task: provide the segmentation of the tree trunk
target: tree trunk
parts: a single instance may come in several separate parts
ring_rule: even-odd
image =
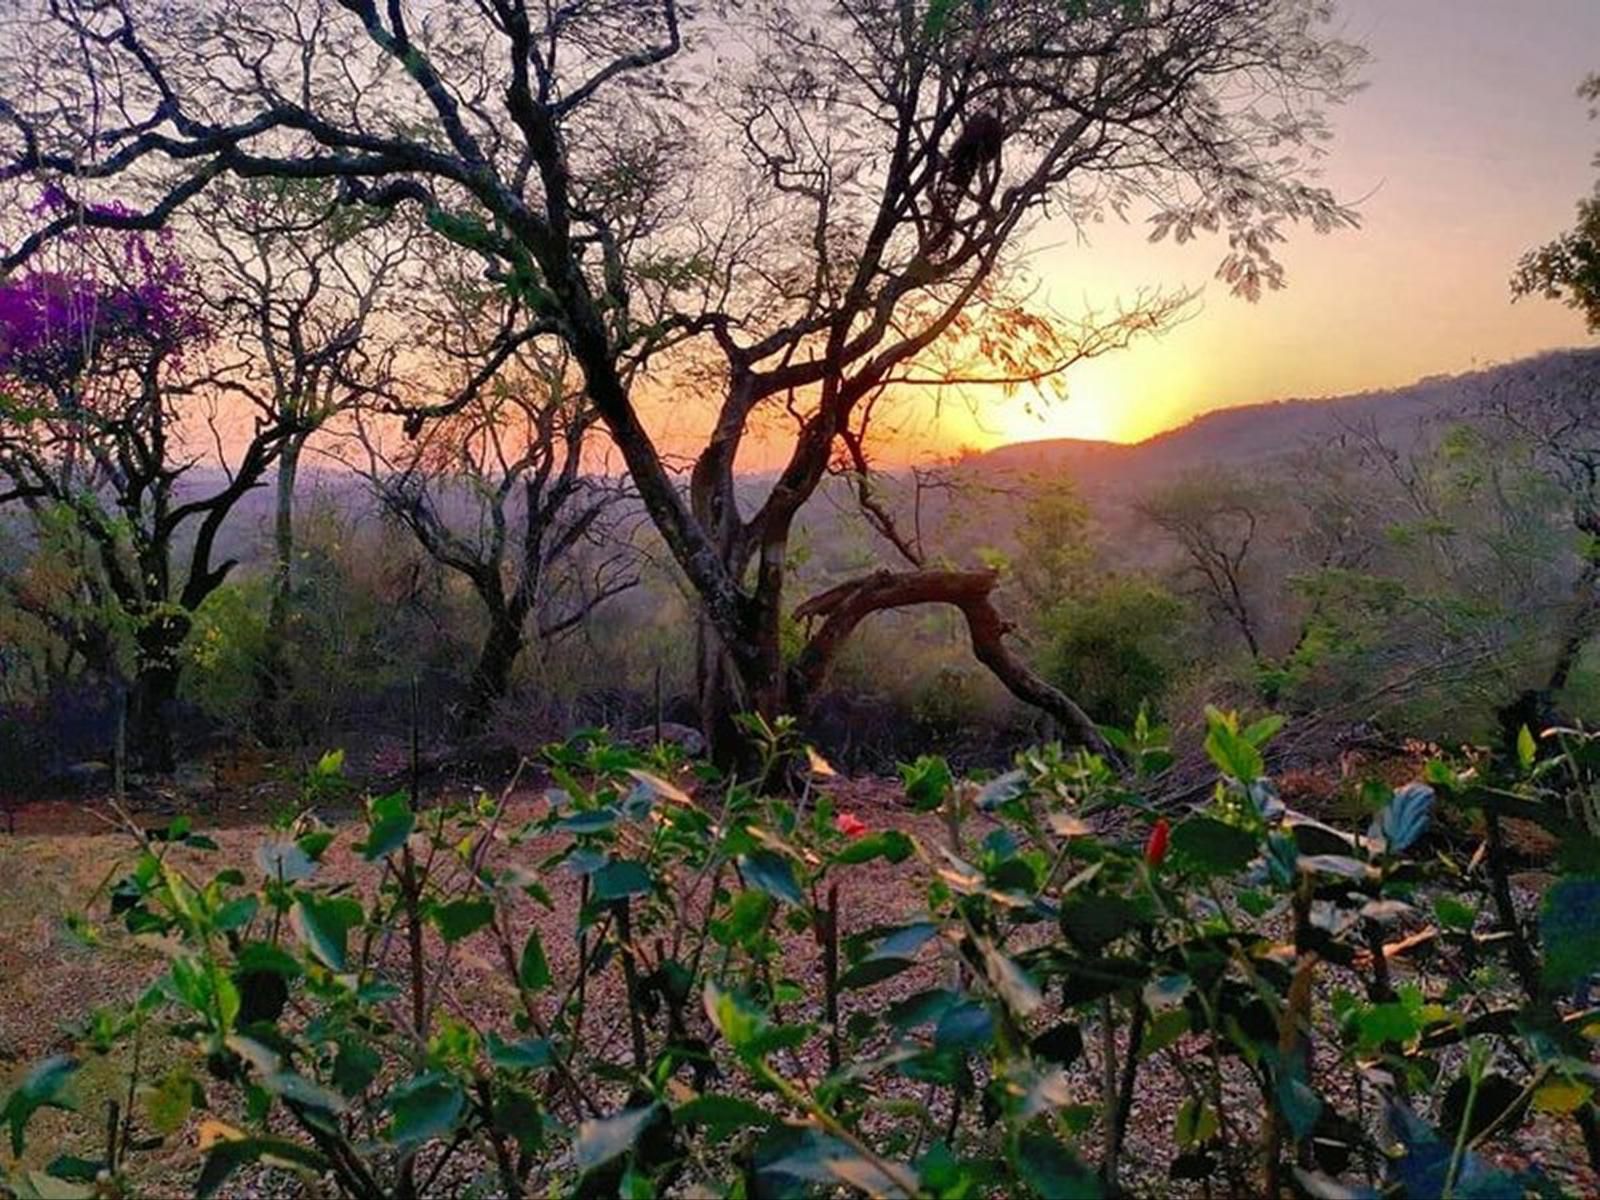
[[[171,774],[176,766],[173,725],[180,675],[179,652],[190,626],[187,616],[162,615],[147,619],[137,637],[136,675],[129,707],[129,718],[136,758],[143,771],[156,774]]]
[[[999,579],[994,571],[883,571],[839,586],[809,599],[794,611],[800,620],[822,618],[822,625],[810,639],[790,672],[792,698],[810,697],[820,686],[838,652],[859,623],[874,612],[931,603],[946,603],[958,608],[966,619],[974,655],[1019,699],[1046,712],[1058,722],[1068,738],[1115,762],[1115,753],[1089,716],[1071,699],[1033,671],[1004,641],[1011,628],[994,607],[991,594]]]
[[[284,736],[283,698],[291,691],[292,683],[288,647],[288,623],[292,604],[294,541],[294,497],[303,438],[297,437],[285,442],[277,467],[274,527],[274,580],[259,682],[257,731],[268,744],[278,744]]]
[[[720,770],[739,776],[749,774],[755,766],[750,741],[735,719],[741,714],[756,711],[770,720],[781,714],[769,694],[767,709],[758,708],[749,681],[742,677],[738,665],[726,650],[710,621],[702,615],[697,619],[697,699],[707,756]]]
[[[493,618],[469,684],[469,694],[462,720],[463,731],[470,733],[481,731],[493,712],[496,705],[507,693],[513,668],[526,643],[519,622],[506,618]]]

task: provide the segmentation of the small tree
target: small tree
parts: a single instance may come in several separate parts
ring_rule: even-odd
[[[564,363],[524,350],[464,408],[430,423],[413,439],[386,447],[383,421],[360,420],[358,441],[365,460],[357,465],[385,510],[408,529],[431,558],[467,580],[483,607],[488,627],[471,677],[461,725],[467,731],[479,729],[508,689],[516,663],[527,646],[546,644],[579,630],[598,606],[638,584],[638,556],[619,528],[629,517],[628,492],[622,480],[586,471],[585,453],[598,417]]]
[[[1477,399],[1477,417],[1486,421],[1502,455],[1520,458],[1551,485],[1546,497],[1549,511],[1538,514],[1562,528],[1570,551],[1557,557],[1571,566],[1568,599],[1560,608],[1554,638],[1556,649],[1544,687],[1553,693],[1566,687],[1584,651],[1600,629],[1600,384],[1595,356],[1584,354],[1542,360],[1501,376]]]
[[[240,397],[284,431],[276,461],[272,546],[273,584],[260,679],[259,732],[271,739],[283,733],[278,701],[290,688],[289,622],[294,586],[294,500],[307,441],[346,410],[389,393],[406,325],[405,288],[415,285],[415,230],[384,210],[338,204],[327,182],[267,179],[228,182],[213,189],[188,212],[184,227],[199,257],[195,266],[207,276],[218,339],[229,359],[213,379],[223,397]]]
[[[1031,498],[1017,531],[1018,550],[1015,571],[1020,588],[1036,611],[1048,611],[1084,588],[1095,556],[1089,541],[1090,515],[1071,478],[1063,477],[1045,484]]]
[[[36,266],[0,285],[0,374],[6,389],[0,403],[0,503],[22,503],[39,526],[63,519],[81,539],[83,567],[94,604],[114,615],[131,646],[133,685],[129,714],[140,761],[148,769],[167,772],[174,764],[171,718],[181,667],[180,652],[199,604],[221,584],[235,562],[216,559],[217,537],[232,507],[264,476],[280,451],[285,429],[275,419],[261,414],[241,449],[223,460],[220,480],[194,471],[196,422],[206,392],[194,383],[195,358],[211,335],[190,274],[167,236],[111,235],[83,230],[61,243],[56,269]],[[73,211],[64,195],[51,191],[40,207],[47,214]]]
[[[1578,201],[1576,222],[1572,230],[1523,256],[1513,276],[1511,285],[1514,296],[1538,295],[1563,301],[1583,314],[1591,332],[1600,333],[1600,182],[1593,192]],[[1600,73],[1588,77],[1579,88],[1579,96],[1591,103],[1590,117],[1600,115]],[[1595,165],[1600,168],[1600,155],[1596,155]]]
[[[1202,601],[1221,621],[1232,626],[1243,640],[1252,659],[1259,661],[1263,653],[1251,584],[1252,569],[1268,501],[1261,488],[1222,469],[1194,472],[1148,497],[1137,506],[1141,515],[1177,543],[1184,560],[1183,572]]]
[[[1595,435],[1600,414],[1600,392],[1590,371],[1564,370],[1549,393],[1528,406],[1507,403],[1505,391],[1487,402],[1492,418],[1531,443],[1539,459],[1570,497],[1572,525],[1579,535],[1582,566],[1573,587],[1573,598],[1547,687],[1552,691],[1564,688],[1581,653],[1600,626],[1600,438]],[[1600,185],[1579,202],[1574,230],[1524,256],[1511,282],[1514,296],[1537,294],[1564,301],[1583,314],[1591,333],[1600,333]],[[1580,86],[1579,95],[1591,103],[1590,117],[1600,115],[1600,74],[1594,74]]]

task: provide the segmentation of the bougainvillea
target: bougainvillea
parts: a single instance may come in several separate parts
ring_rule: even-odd
[[[206,337],[207,329],[185,277],[185,269],[168,229],[155,234],[112,232],[84,226],[58,244],[56,264],[40,265],[0,284],[0,373],[22,384],[53,386],[75,378],[97,357],[112,356],[134,345],[169,354]],[[60,188],[51,187],[35,207],[36,216],[73,211],[76,205]],[[111,204],[86,210],[115,213],[125,210]]]

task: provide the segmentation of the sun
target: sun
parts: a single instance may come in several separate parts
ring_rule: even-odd
[[[988,449],[1013,443],[1065,439],[1123,442],[1136,441],[1150,433],[1148,415],[1121,390],[1118,375],[1110,363],[1087,362],[1072,368],[1064,397],[1033,389],[1006,396],[991,392],[944,399],[935,420],[939,444],[951,450],[965,448]]]

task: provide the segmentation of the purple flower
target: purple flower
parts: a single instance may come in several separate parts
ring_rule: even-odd
[[[36,267],[0,284],[0,373],[20,383],[48,386],[66,384],[98,358],[140,348],[173,356],[210,334],[188,286],[184,265],[165,235],[152,242],[141,234],[90,228],[76,230],[58,245],[63,255],[75,261],[71,271]],[[63,190],[51,185],[34,211],[59,211],[73,203]],[[125,211],[113,204],[96,211]]]

